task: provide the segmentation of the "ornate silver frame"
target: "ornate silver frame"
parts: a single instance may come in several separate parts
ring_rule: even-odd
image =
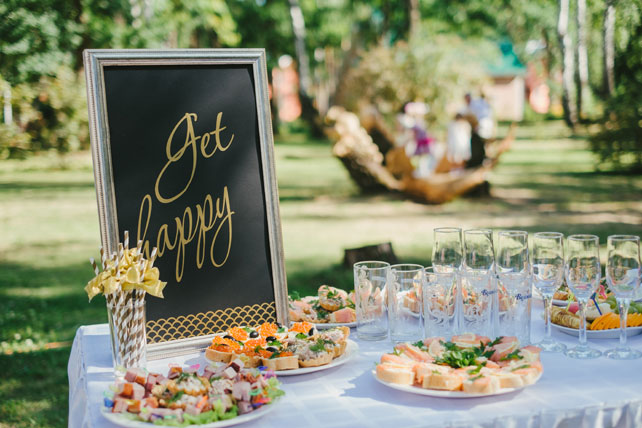
[[[251,65],[253,70],[257,110],[261,157],[269,239],[277,319],[281,323],[288,324],[287,287],[284,262],[278,191],[274,163],[273,138],[268,90],[266,59],[264,49],[195,49],[149,50],[127,49],[123,50],[98,49],[84,51],[83,55],[87,88],[87,94],[91,148],[102,245],[110,253],[116,250],[118,241],[118,221],[116,213],[116,204],[105,93],[104,66],[213,65]],[[190,353],[208,346],[212,335],[147,345],[148,360]]]

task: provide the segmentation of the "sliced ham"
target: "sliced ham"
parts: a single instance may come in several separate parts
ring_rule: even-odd
[[[417,347],[411,344],[407,343],[402,343],[395,346],[395,350],[396,349],[404,354],[408,357],[418,362],[431,362],[435,359],[428,354],[428,353],[423,351]]]
[[[491,348],[494,352],[490,359],[495,362],[499,362],[505,357],[519,348],[519,341],[516,337],[512,336],[506,336],[501,338],[500,342]]]
[[[245,401],[249,401],[250,399],[251,383],[244,381],[235,383],[232,387],[232,393],[233,397],[237,400]]]
[[[340,309],[334,312],[329,315],[329,321],[333,323],[351,323],[356,321],[356,313],[354,309],[346,307],[347,308]]]

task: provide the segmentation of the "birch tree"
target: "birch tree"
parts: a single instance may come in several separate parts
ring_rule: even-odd
[[[582,118],[582,113],[589,96],[589,70],[587,48],[587,37],[586,14],[587,5],[585,0],[577,0],[576,11],[577,35],[576,53],[577,63],[577,91],[576,96],[577,112],[578,118]]]
[[[607,0],[604,12],[603,33],[603,55],[604,83],[606,91],[610,97],[613,95],[615,88],[614,67],[615,49],[614,35],[615,31],[615,12],[616,0]]]
[[[572,101],[573,97],[574,77],[574,59],[571,35],[568,33],[569,13],[569,0],[558,0],[558,21],[557,30],[562,56],[562,102],[564,110],[564,116],[565,120],[569,126],[574,127],[577,122],[577,113],[575,104]]]

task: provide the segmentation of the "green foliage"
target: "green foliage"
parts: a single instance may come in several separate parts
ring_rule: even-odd
[[[459,36],[437,35],[425,35],[408,43],[400,42],[391,47],[380,45],[364,53],[357,67],[351,70],[344,100],[345,107],[352,111],[357,111],[363,102],[375,106],[384,116],[389,123],[393,123],[395,116],[408,101],[422,101],[430,104],[432,121],[444,125],[453,113],[448,111],[449,104],[461,100],[465,92],[473,90],[481,86],[486,76],[484,69],[482,58],[487,59],[497,52],[492,44],[481,41],[474,42],[462,40]]]
[[[86,103],[86,95],[82,76],[65,66],[60,66],[55,72],[55,77],[43,76],[35,83],[23,83],[13,87],[11,100],[15,123],[0,126],[0,157],[22,157],[26,151],[43,151],[53,149],[61,153],[88,148],[89,144]],[[0,81],[0,86],[8,83]]]
[[[617,168],[634,170],[642,174],[642,22],[638,22],[637,28],[630,35],[625,49],[617,55],[615,70],[617,81],[616,93],[607,103],[605,120],[602,125],[601,131],[591,138],[591,147],[603,163],[613,163]]]
[[[37,81],[42,75],[53,75],[58,67],[62,64],[69,64],[71,61],[70,50],[80,42],[78,19],[79,12],[73,9],[73,3],[63,0],[3,0],[0,4],[0,76],[13,85],[28,81]]]

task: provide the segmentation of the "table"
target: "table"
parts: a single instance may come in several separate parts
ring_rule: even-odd
[[[281,378],[286,395],[275,411],[256,421],[241,425],[266,428],[301,427],[482,427],[642,427],[642,360],[619,362],[602,357],[596,360],[584,361],[574,360],[559,354],[542,354],[544,374],[538,383],[519,392],[495,397],[455,399],[425,397],[394,390],[376,382],[371,372],[382,353],[392,350],[391,341],[371,342],[358,341],[360,353],[344,365],[313,374]],[[103,392],[114,381],[107,324],[79,327],[74,341],[68,366],[69,384],[69,427],[115,427],[100,414]],[[543,336],[542,307],[538,302],[534,305],[532,339],[536,342]],[[206,363],[202,354],[172,358],[173,362],[188,364]],[[616,345],[618,340],[604,339],[590,342],[602,351]],[[577,342],[577,338],[553,331],[554,337],[571,347]],[[148,369],[159,371],[167,370],[167,360],[150,361]],[[642,350],[642,334],[629,339],[632,346]]]

